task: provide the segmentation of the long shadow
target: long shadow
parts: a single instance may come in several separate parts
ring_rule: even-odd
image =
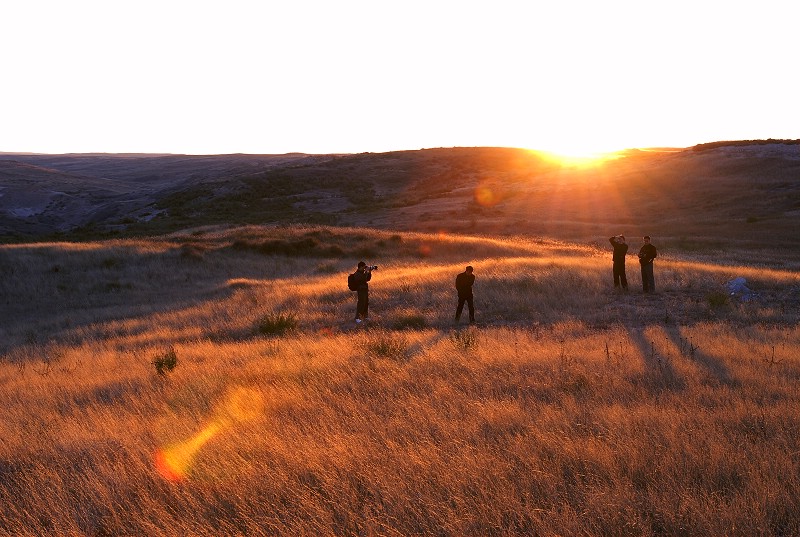
[[[17,352],[21,356],[41,354],[41,347],[66,342],[74,344],[93,338],[134,337],[148,330],[158,333],[158,327],[152,326],[151,317],[189,310],[207,303],[222,302],[236,292],[239,286],[230,283],[232,279],[243,278],[269,282],[265,275],[269,271],[251,260],[237,264],[218,259],[201,260],[179,257],[174,248],[159,252],[117,253],[111,248],[107,253],[65,252],[57,248],[40,247],[33,260],[46,265],[31,273],[31,278],[37,278],[40,288],[33,291],[40,293],[31,306],[26,301],[26,289],[7,288],[9,294],[0,298],[0,356]],[[149,282],[159,276],[158,270],[178,272],[179,278],[172,277],[172,286]],[[60,307],[49,306],[42,296],[59,293],[70,293],[58,300]],[[85,270],[91,270],[94,281],[87,280]],[[96,268],[104,263],[109,264],[104,271]],[[213,327],[205,327],[205,331],[214,335]],[[86,257],[97,258],[96,262],[87,262]],[[27,275],[17,277],[24,283]],[[242,338],[243,334],[233,334],[234,338]],[[227,255],[222,252],[208,255]]]
[[[452,337],[452,332],[444,330],[438,330],[431,338],[426,341],[419,342],[412,344],[409,348],[409,356],[415,356],[420,355],[424,352],[425,348],[435,347],[440,342],[446,338]]]
[[[628,333],[631,341],[636,345],[642,358],[645,368],[643,380],[646,387],[655,394],[665,391],[683,391],[686,387],[686,382],[675,370],[669,357],[664,355],[657,347],[654,341],[646,337],[644,333],[644,328],[640,329],[628,328]]]
[[[134,313],[112,313],[108,311],[120,307],[97,306],[80,322],[73,321],[58,327],[47,326],[57,324],[61,315],[56,314],[40,317],[37,321],[45,327],[41,333],[39,328],[26,329],[25,321],[9,323],[6,329],[0,330],[0,355],[10,355],[27,348],[33,350],[32,358],[40,352],[34,349],[66,343],[76,345],[91,339],[115,338],[120,336],[131,337],[141,336],[149,325],[152,332],[158,332],[152,325],[151,317],[155,316],[188,310],[207,302],[222,301],[234,292],[230,289],[219,288],[212,291],[205,290],[192,297],[183,297],[179,300],[154,302]],[[179,342],[186,341],[197,338],[189,336],[183,338],[171,336],[170,342]],[[128,325],[124,329],[117,326]],[[70,312],[58,312],[64,315]],[[156,343],[156,338],[149,342]],[[23,351],[22,356],[29,354]]]
[[[664,331],[673,344],[679,351],[680,355],[697,364],[706,370],[709,375],[721,383],[730,386],[735,386],[739,385],[739,381],[732,377],[729,369],[722,361],[703,352],[693,344],[691,340],[688,340],[682,336],[680,327],[674,327],[664,328]]]

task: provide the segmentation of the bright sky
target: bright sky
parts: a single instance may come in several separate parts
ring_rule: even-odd
[[[0,0],[0,51],[0,151],[23,152],[316,153],[382,151],[457,146],[512,146],[575,153],[658,146],[684,147],[710,141],[800,137],[800,100],[796,0],[571,0],[357,0]]]

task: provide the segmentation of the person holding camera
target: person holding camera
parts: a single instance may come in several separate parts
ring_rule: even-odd
[[[657,251],[654,245],[650,243],[651,238],[647,235],[643,237],[644,244],[641,248],[638,255],[641,268],[643,291],[646,293],[651,293],[655,291],[653,265],[653,261],[657,256]]]
[[[369,292],[368,283],[371,279],[371,274],[372,270],[376,270],[378,266],[367,266],[364,261],[359,261],[357,270],[352,276],[353,283],[351,288],[354,288],[357,293],[357,304],[356,309],[355,322],[359,324],[367,320],[368,316],[368,296]]]
[[[467,266],[464,272],[457,275],[455,282],[455,286],[458,294],[458,303],[455,315],[455,323],[459,322],[465,302],[468,306],[470,324],[475,324],[475,317],[473,297],[473,293],[472,289],[475,279],[472,266]]]
[[[613,274],[614,288],[621,288],[626,291],[628,287],[625,269],[625,257],[628,250],[628,246],[623,235],[620,234],[609,239],[613,249],[612,259],[613,263]]]

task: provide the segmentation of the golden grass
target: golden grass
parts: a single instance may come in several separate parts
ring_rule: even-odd
[[[370,327],[357,330],[352,323],[354,300],[343,281],[358,259],[267,256],[229,246],[243,237],[338,232],[324,229],[280,230],[249,228],[131,242],[2,247],[0,261],[4,271],[0,387],[0,533],[10,535],[576,535],[788,535],[800,528],[800,330],[797,323],[797,276],[786,271],[743,266],[723,267],[689,259],[658,259],[655,296],[641,295],[636,264],[629,264],[630,293],[612,292],[610,252],[552,241],[370,232],[352,241],[375,250]],[[475,267],[479,327],[453,326],[454,277],[468,263]],[[760,298],[745,304],[707,300],[729,277],[745,274]],[[258,335],[258,320],[275,313],[295,314],[299,328],[280,337]],[[178,358],[176,369],[159,375],[152,362],[170,348]],[[395,321],[423,315],[425,328],[393,330]],[[190,239],[196,255],[182,255]]]

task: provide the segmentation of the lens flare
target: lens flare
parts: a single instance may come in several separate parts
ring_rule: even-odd
[[[254,389],[239,387],[228,392],[223,400],[217,406],[211,420],[198,432],[186,440],[171,445],[156,452],[154,458],[155,466],[160,475],[169,481],[176,482],[187,479],[195,459],[203,447],[212,439],[231,427],[254,419],[263,413],[264,407],[263,396]]]
[[[491,207],[495,205],[500,201],[498,195],[495,190],[488,186],[478,186],[474,192],[474,199],[477,204],[483,207]]]
[[[205,444],[221,430],[221,426],[213,423],[208,425],[188,440],[173,445],[163,450],[159,450],[155,456],[155,461],[156,467],[159,472],[165,479],[175,482],[180,481],[186,478],[196,455]]]

